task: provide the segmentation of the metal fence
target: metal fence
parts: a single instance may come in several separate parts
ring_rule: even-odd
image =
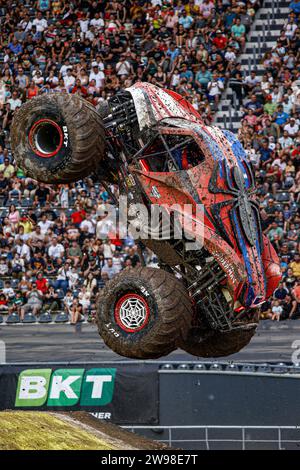
[[[155,440],[166,443],[171,447],[178,447],[195,450],[236,449],[246,450],[255,449],[275,449],[279,450],[296,449],[300,449],[300,426],[231,426],[199,425],[181,425],[176,426],[121,426],[125,429]]]

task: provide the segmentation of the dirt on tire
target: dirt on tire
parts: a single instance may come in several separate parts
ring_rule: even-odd
[[[200,329],[194,328],[191,329],[186,340],[180,344],[180,348],[192,355],[199,357],[212,358],[228,356],[237,353],[249,343],[256,331],[256,326],[249,326],[249,328],[243,329],[238,329],[226,332],[222,332],[214,330],[210,330],[204,331]]]
[[[105,154],[105,130],[100,116],[92,105],[77,95],[71,95],[64,93],[51,94],[39,96],[28,101],[15,113],[11,128],[11,140],[12,148],[18,167],[22,168],[26,175],[43,182],[53,184],[74,182],[87,176],[96,170]]]
[[[102,290],[97,301],[97,322],[100,335],[108,347],[120,355],[137,359],[154,359],[168,354],[177,348],[178,343],[185,339],[190,328],[192,317],[192,305],[184,285],[173,275],[161,269],[145,267],[127,269],[115,276]],[[148,304],[150,313],[148,322],[142,330],[130,332],[125,331],[116,320],[115,310],[118,300],[128,293],[135,293],[144,298]]]

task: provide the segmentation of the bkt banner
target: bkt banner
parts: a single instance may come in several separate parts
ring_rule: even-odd
[[[19,375],[15,404],[16,407],[39,407],[44,405],[58,407],[56,406],[72,407],[78,404],[85,406],[102,406],[107,405],[112,402],[116,369],[112,369],[95,368],[90,370],[80,369],[60,369],[53,371],[50,369],[31,369],[22,371]]]
[[[156,369],[138,364],[124,364],[110,363],[108,368],[103,364],[95,366],[95,364],[82,366],[68,365],[64,367],[38,366],[28,367],[4,365],[0,367],[0,410],[9,409],[64,410],[82,410],[95,412],[106,419],[110,419],[115,423],[122,424],[126,423],[149,424],[158,423],[158,378]]]

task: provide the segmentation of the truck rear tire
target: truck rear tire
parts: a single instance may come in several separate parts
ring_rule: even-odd
[[[192,305],[188,294],[183,284],[172,274],[166,272],[161,269],[142,267],[123,271],[115,276],[102,290],[97,301],[97,320],[99,333],[108,347],[120,355],[138,359],[154,359],[168,354],[175,349],[180,341],[184,341],[191,324],[192,316]]]
[[[199,357],[211,358],[224,357],[237,353],[248,344],[255,333],[256,329],[256,325],[254,326],[249,325],[249,327],[245,329],[238,329],[226,332],[222,332],[215,330],[208,330],[204,331],[197,328],[191,328],[191,329],[186,340],[180,344],[180,348],[192,355]]]
[[[26,102],[15,114],[11,129],[11,141],[13,153],[18,166],[24,170],[25,174],[39,181],[53,184],[74,182],[87,176],[97,169],[105,153],[105,131],[101,118],[93,106],[85,100],[76,95],[71,95],[64,93],[54,93],[46,95],[42,95]]]

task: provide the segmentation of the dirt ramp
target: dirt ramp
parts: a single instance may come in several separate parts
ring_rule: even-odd
[[[149,440],[140,437],[109,423],[103,422],[84,412],[57,413],[51,412],[25,411],[5,411],[0,413],[0,450],[139,450],[143,449],[150,450],[154,450],[169,449],[165,445]]]

